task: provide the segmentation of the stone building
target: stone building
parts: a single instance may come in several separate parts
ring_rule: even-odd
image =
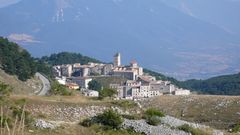
[[[92,80],[92,78],[86,77],[73,77],[75,78],[70,78],[70,80],[73,84],[74,83],[78,84],[81,88],[88,89],[89,85],[88,87],[89,82],[93,81]]]
[[[61,75],[67,77],[71,77],[73,72],[72,67],[73,66],[69,64],[67,65],[62,65],[61,68]]]
[[[135,62],[131,62],[129,66],[121,67],[115,67],[112,71],[112,75],[115,76],[125,78],[129,80],[136,80],[138,77],[143,75],[143,68],[138,66],[137,62],[133,61]]]
[[[61,71],[61,66],[53,66],[52,71],[54,76],[57,77],[61,77],[62,76]]]

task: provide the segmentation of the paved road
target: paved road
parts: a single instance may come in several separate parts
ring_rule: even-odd
[[[38,73],[36,73],[36,76],[39,77],[40,81],[41,80],[43,84],[43,86],[41,90],[38,95],[41,96],[43,96],[47,94],[51,87],[49,80],[44,76],[42,74]]]

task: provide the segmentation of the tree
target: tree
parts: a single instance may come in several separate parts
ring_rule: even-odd
[[[89,89],[93,90],[100,91],[102,90],[102,86],[101,83],[97,82],[99,81],[93,80],[88,83]]]
[[[115,89],[105,88],[99,92],[99,97],[102,98],[109,97],[113,97],[116,93],[117,95],[117,91]]]
[[[11,75],[17,75],[18,79],[24,81],[33,77],[36,72],[36,63],[29,53],[25,50],[20,47],[15,43],[11,42],[8,41],[8,39],[2,38],[0,36],[0,67],[7,73]]]
[[[72,94],[65,86],[60,84],[56,81],[54,81],[51,86],[51,88],[50,93],[54,95],[58,95],[67,96],[73,95]]]
[[[81,55],[83,54],[77,53],[61,52],[62,53],[54,54],[50,55],[49,57],[47,56],[42,57],[41,60],[51,65],[57,65],[68,64],[72,64],[77,63],[86,64],[90,62],[98,63],[102,63],[102,62],[93,58],[92,58],[85,56]]]

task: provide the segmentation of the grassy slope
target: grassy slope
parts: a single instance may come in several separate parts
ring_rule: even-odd
[[[155,107],[160,109],[167,114],[189,121],[201,123],[208,125],[215,128],[224,129],[228,128],[228,126],[232,124],[240,121],[240,97],[234,96],[236,97],[226,96],[217,96],[197,95],[193,95],[188,97],[181,96],[183,97],[177,96],[163,96],[155,98],[149,101],[144,101],[144,107]]]
[[[37,78],[33,78],[27,81],[28,82],[23,82],[19,80],[18,80],[16,76],[12,76],[7,74],[2,70],[0,68],[0,81],[5,83],[11,86],[12,88],[13,86],[13,93],[15,94],[26,95],[33,94],[35,90],[36,91],[40,90],[42,86],[41,81]]]
[[[31,114],[36,118],[45,119],[50,121],[59,122],[63,122],[60,127],[54,130],[45,130],[37,129],[32,127],[28,128],[26,128],[25,134],[28,135],[43,135],[41,134],[48,135],[95,135],[96,133],[96,129],[98,132],[98,129],[92,128],[86,128],[81,126],[77,123],[75,123],[79,121],[74,120],[72,121],[68,119],[65,119],[64,122],[62,121],[64,116],[60,115],[56,115],[52,110],[54,110],[57,108],[61,108],[61,110],[64,110],[64,108],[69,107],[80,107],[99,106],[104,107],[119,106],[113,103],[117,101],[108,100],[108,99],[100,101],[101,100],[96,100],[95,98],[91,98],[80,96],[68,96],[70,97],[64,96],[53,96],[49,97],[29,96],[12,96],[10,97],[13,101],[16,100],[23,99],[23,98],[27,100],[27,105],[26,107],[28,111],[31,110],[38,108],[40,111],[35,112]],[[114,135],[124,135],[120,131],[116,133],[115,131],[109,131],[109,133],[101,133],[99,134]],[[29,130],[33,130],[33,133],[30,133]],[[131,107],[132,110],[135,107]],[[63,113],[67,113],[66,111]],[[44,116],[39,116],[42,115]]]
[[[151,99],[149,99],[142,101],[143,107],[145,109],[150,107],[154,107],[158,108],[167,114],[187,121],[201,123],[215,128],[222,129],[227,129],[229,125],[233,124],[240,121],[240,97],[222,96],[217,96],[195,95],[190,96],[162,96]],[[44,107],[52,107],[53,110],[56,106],[61,108],[65,106],[71,107],[80,106],[106,106],[104,107],[110,106],[117,105],[112,103],[113,102],[108,100],[100,101],[89,98],[79,96],[71,97],[28,97],[16,96],[12,99],[26,98],[29,102],[28,102],[30,107],[35,106]],[[50,114],[48,118],[53,118],[55,114]]]

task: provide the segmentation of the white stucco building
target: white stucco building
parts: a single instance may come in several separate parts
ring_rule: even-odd
[[[87,90],[83,92],[84,94],[84,96],[93,97],[99,97],[99,92],[97,91],[91,90]]]

